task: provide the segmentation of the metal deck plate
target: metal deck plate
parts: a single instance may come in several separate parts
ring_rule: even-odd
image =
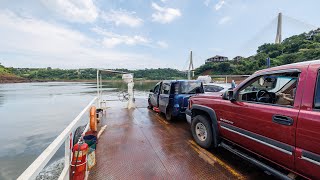
[[[196,145],[192,139],[190,131],[190,127],[185,120],[177,120],[173,122],[168,122],[162,117],[156,113],[146,108],[137,108],[132,110],[109,108],[106,113],[106,120],[102,124],[107,124],[107,128],[100,138],[97,147],[97,163],[90,173],[89,179],[162,179],[247,179],[248,175],[246,171],[240,172],[232,166],[215,156],[210,152],[203,149]],[[257,170],[249,170],[249,173],[254,175],[248,179],[264,177],[263,173],[256,173]],[[240,159],[230,160],[233,161],[240,161]],[[227,153],[228,157],[233,154]],[[244,162],[238,162],[239,165]]]

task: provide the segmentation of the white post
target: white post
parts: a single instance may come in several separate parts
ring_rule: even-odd
[[[192,57],[192,50],[190,53],[190,58],[188,72],[188,80],[191,80],[191,71],[192,73],[192,77],[194,77],[194,72],[193,71],[194,69]]]
[[[128,94],[129,98],[128,96],[129,99],[128,100],[127,107],[128,109],[135,108],[134,102],[134,98],[133,89],[134,85],[133,78],[133,74],[123,74],[122,77],[122,79],[125,80],[123,81],[127,83],[128,89]]]
[[[97,88],[97,93],[98,101],[97,99],[98,103],[98,107],[101,108],[100,105],[100,95],[99,84],[100,86],[99,79],[99,71],[97,68],[97,86],[96,84]]]
[[[99,95],[100,95],[99,99],[102,100],[102,76],[100,73],[100,81],[99,79],[100,83],[100,88],[99,86],[100,91]],[[99,103],[99,109],[100,107],[101,100]]]
[[[128,104],[128,109],[134,108],[135,107],[134,102],[134,97],[133,92],[134,82],[129,82],[128,85],[128,93],[129,97]]]
[[[70,136],[72,136],[72,133],[66,138],[65,143],[65,158],[64,167],[67,168],[67,173],[66,171],[65,178],[63,179],[68,180],[69,180],[69,168],[70,164],[69,166],[70,160],[70,147],[71,149],[70,145],[71,141],[70,140]]]

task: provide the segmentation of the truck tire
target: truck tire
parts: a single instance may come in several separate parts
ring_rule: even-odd
[[[148,107],[149,109],[153,109],[153,107],[149,98],[148,99]]]
[[[172,112],[170,108],[167,108],[165,115],[166,120],[168,121],[172,121],[173,119]]]
[[[191,129],[193,137],[198,145],[206,149],[209,149],[213,147],[214,141],[213,132],[211,124],[207,117],[202,115],[198,115],[194,117],[191,124]]]

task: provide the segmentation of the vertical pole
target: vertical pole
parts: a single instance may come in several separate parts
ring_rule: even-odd
[[[191,80],[191,70],[192,72],[192,78],[194,76],[193,67],[194,69],[193,65],[192,54],[192,50],[190,53],[190,58],[188,72],[188,80]]]
[[[128,87],[128,92],[129,98],[127,106],[128,109],[135,108],[134,99],[133,89],[134,87],[133,74],[131,74],[132,80],[129,81],[127,85]]]
[[[191,57],[191,53],[190,55],[189,63],[188,72],[188,80],[192,79],[190,77],[190,71],[191,71],[190,67]]]
[[[98,107],[101,108],[100,105],[100,101],[99,88],[99,83],[100,85],[99,80],[99,71],[97,68],[97,86],[96,84],[97,88],[97,94],[98,100],[97,99],[98,104]]]
[[[192,79],[194,77],[194,73],[193,60],[193,55],[191,50],[190,60],[191,58],[190,63],[192,75]]]
[[[265,60],[267,61],[266,66],[267,64],[267,68],[270,68],[271,64],[270,58],[269,57]]]
[[[69,165],[70,161],[70,147],[71,149],[70,144],[71,146],[70,138],[71,134],[66,138],[65,143],[65,155],[64,168],[66,168],[67,166],[68,170],[64,179],[69,180],[69,171],[70,169],[69,170],[70,163]]]
[[[282,36],[281,38],[282,34],[282,15],[281,11],[278,15],[278,18],[277,31],[275,42],[276,44],[280,44],[282,40]]]
[[[102,75],[100,73],[100,80],[99,78],[100,83],[99,90],[100,90],[99,95],[100,93],[100,99],[102,99]]]
[[[103,101],[102,98],[102,75],[100,72],[99,77],[99,83],[100,81],[99,88],[99,100],[100,98],[99,104],[99,108],[101,108],[101,102]]]

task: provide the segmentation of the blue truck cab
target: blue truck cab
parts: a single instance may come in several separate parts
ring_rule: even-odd
[[[150,90],[150,93],[148,99],[149,108],[153,109],[157,109],[157,111],[164,113],[167,120],[169,121],[176,117],[180,116],[184,117],[185,110],[187,109],[189,96],[200,93],[204,93],[203,86],[201,81],[193,80],[165,80],[157,83],[154,88]]]

